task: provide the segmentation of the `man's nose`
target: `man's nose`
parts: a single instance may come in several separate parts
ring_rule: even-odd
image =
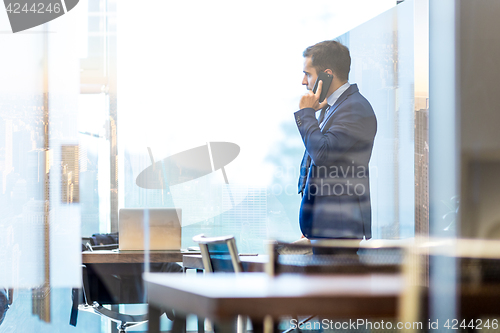
[[[302,81],[302,85],[308,85],[308,82],[307,77],[305,74]]]

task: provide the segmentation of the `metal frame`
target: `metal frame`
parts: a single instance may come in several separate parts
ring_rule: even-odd
[[[203,263],[205,271],[208,273],[214,273],[210,257],[210,253],[208,249],[208,244],[219,244],[224,243],[227,245],[230,255],[233,268],[235,273],[239,273],[243,272],[242,266],[237,249],[236,244],[235,238],[231,235],[227,236],[215,237],[205,237],[204,234],[200,234],[193,237],[193,241],[197,242],[199,245]],[[247,325],[248,317],[239,315],[237,321],[237,333],[247,333]],[[204,331],[199,328],[199,333]]]
[[[202,234],[193,237],[193,241],[197,242],[200,247],[200,251],[202,255],[202,259],[204,267],[207,272],[214,273],[210,258],[210,254],[208,248],[208,244],[226,243],[228,247],[233,267],[235,273],[242,273],[242,265],[238,253],[234,236],[210,237],[206,237]]]

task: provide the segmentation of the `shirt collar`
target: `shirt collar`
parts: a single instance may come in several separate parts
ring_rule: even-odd
[[[330,95],[327,99],[328,105],[333,106],[338,99],[350,86],[349,82],[347,82],[341,86]]]

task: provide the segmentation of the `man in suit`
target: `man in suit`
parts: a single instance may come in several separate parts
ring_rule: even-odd
[[[305,152],[301,165],[298,191],[302,196],[299,218],[300,226],[303,236],[312,239],[371,239],[371,212],[368,164],[371,156],[377,125],[375,114],[369,102],[360,94],[356,84],[349,84],[348,79],[351,60],[348,48],[336,41],[323,41],[307,48],[304,52],[304,77],[302,83],[309,91],[301,97],[299,105],[300,110],[294,113],[297,125],[305,147]],[[327,92],[325,100],[320,103],[319,98],[324,83],[320,80],[316,94],[312,92],[319,72],[325,72],[333,76],[332,82]]]

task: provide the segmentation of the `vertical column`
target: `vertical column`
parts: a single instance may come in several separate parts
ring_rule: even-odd
[[[118,226],[118,159],[117,136],[117,17],[117,4],[116,0],[106,0],[107,22],[107,73],[109,93],[110,141],[110,214],[111,232],[118,232]]]
[[[449,211],[448,205],[458,193],[459,168],[458,157],[459,138],[457,132],[460,110],[457,100],[457,81],[459,68],[457,64],[457,2],[453,0],[429,1],[429,138],[430,144],[429,175],[430,235],[436,237],[455,237],[454,229],[446,228],[448,224],[442,217]],[[437,320],[444,323],[448,318],[457,318],[456,313],[456,264],[452,257],[435,256],[430,258],[430,291],[429,302],[430,318],[433,322]]]

